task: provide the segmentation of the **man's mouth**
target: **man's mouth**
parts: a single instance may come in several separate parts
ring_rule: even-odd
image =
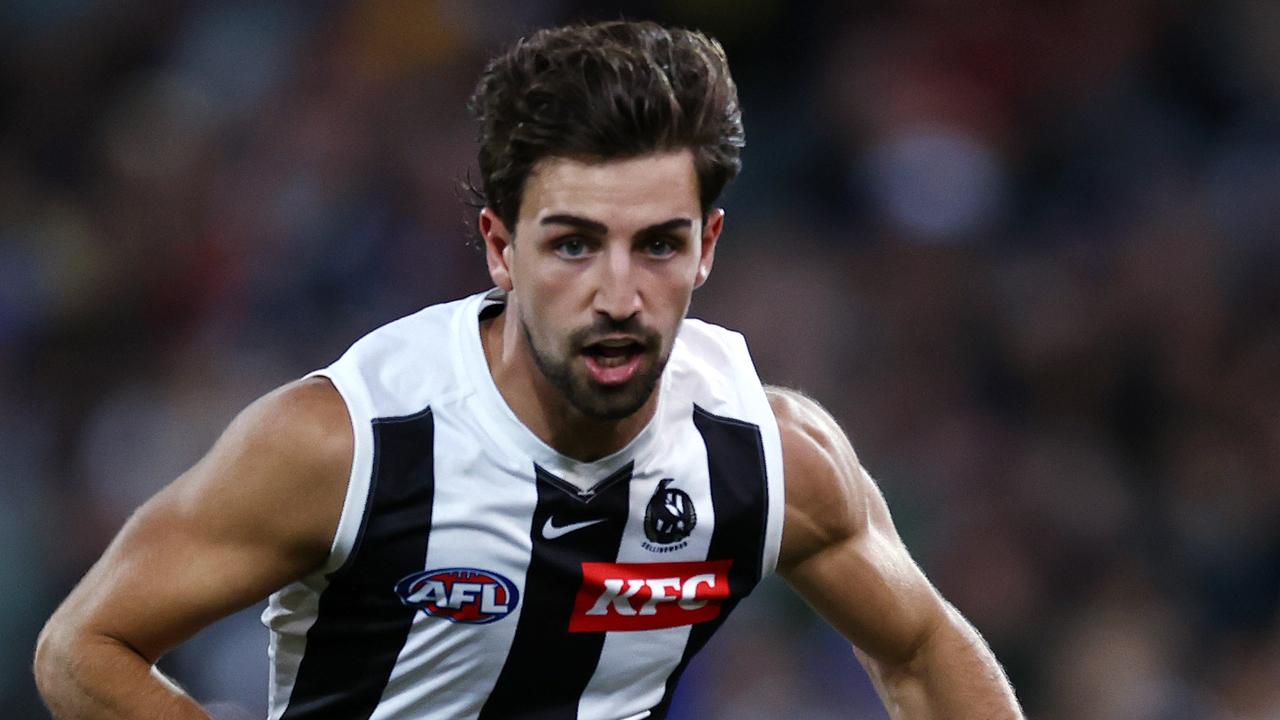
[[[635,339],[629,338],[615,338],[600,341],[587,345],[582,350],[589,374],[596,383],[608,386],[624,384],[632,379],[639,370],[645,353],[645,346]]]

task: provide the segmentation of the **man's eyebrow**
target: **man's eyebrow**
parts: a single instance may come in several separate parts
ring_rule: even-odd
[[[540,225],[550,225],[555,224],[571,226],[598,235],[606,235],[608,232],[608,227],[602,223],[573,215],[565,214],[554,214],[541,218]]]
[[[540,219],[540,225],[550,225],[554,224],[570,226],[597,235],[608,235],[608,228],[605,224],[592,220],[568,214],[553,214]],[[690,229],[694,223],[688,218],[674,218],[669,220],[643,228],[635,234],[640,237],[669,232],[680,229]]]
[[[668,233],[675,230],[692,228],[693,223],[691,219],[687,218],[675,218],[664,222],[648,226],[640,230],[636,236],[647,236],[657,234]]]

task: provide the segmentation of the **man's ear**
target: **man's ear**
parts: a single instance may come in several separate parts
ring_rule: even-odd
[[[512,276],[510,266],[513,235],[494,211],[486,206],[481,211],[478,218],[478,228],[484,242],[486,259],[490,277],[496,286],[508,292],[513,290]]]
[[[714,259],[718,239],[723,229],[725,214],[724,209],[717,208],[709,212],[703,227],[701,241],[701,254],[695,278],[695,288],[701,287],[710,275]]]

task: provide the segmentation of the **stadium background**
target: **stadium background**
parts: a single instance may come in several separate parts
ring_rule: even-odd
[[[715,275],[695,300],[694,314],[746,332],[764,378],[812,392],[838,415],[889,499],[903,536],[937,585],[981,629],[1005,664],[1033,718],[1273,720],[1280,715],[1280,3],[1262,1],[991,3],[861,3],[858,11],[779,2],[665,1],[611,6],[566,1],[142,2],[11,0],[0,6],[0,631],[0,717],[44,718],[27,668],[37,629],[137,504],[195,460],[237,410],[261,392],[328,362],[363,332],[423,305],[484,288],[483,261],[468,248],[457,187],[475,153],[465,100],[486,56],[531,28],[577,18],[650,17],[703,28],[724,41],[740,86],[748,134],[744,172],[725,199],[729,220]],[[758,592],[688,674],[676,718],[876,718],[884,716],[845,645],[776,582]],[[223,717],[263,716],[266,635],[251,611],[220,623],[161,663]]]

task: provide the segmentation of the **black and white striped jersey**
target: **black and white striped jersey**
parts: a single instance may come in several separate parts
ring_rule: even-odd
[[[262,621],[271,629],[270,718],[373,718],[379,720],[437,718],[639,719],[665,717],[678,676],[733,608],[776,563],[782,533],[783,473],[777,425],[741,335],[692,319],[684,321],[661,381],[655,418],[625,449],[593,463],[574,462],[541,442],[507,407],[490,375],[480,342],[479,318],[501,310],[501,295],[492,292],[425,309],[371,332],[320,374],[332,380],[347,404],[355,432],[354,461],[342,515],[327,566],[273,594]]]

